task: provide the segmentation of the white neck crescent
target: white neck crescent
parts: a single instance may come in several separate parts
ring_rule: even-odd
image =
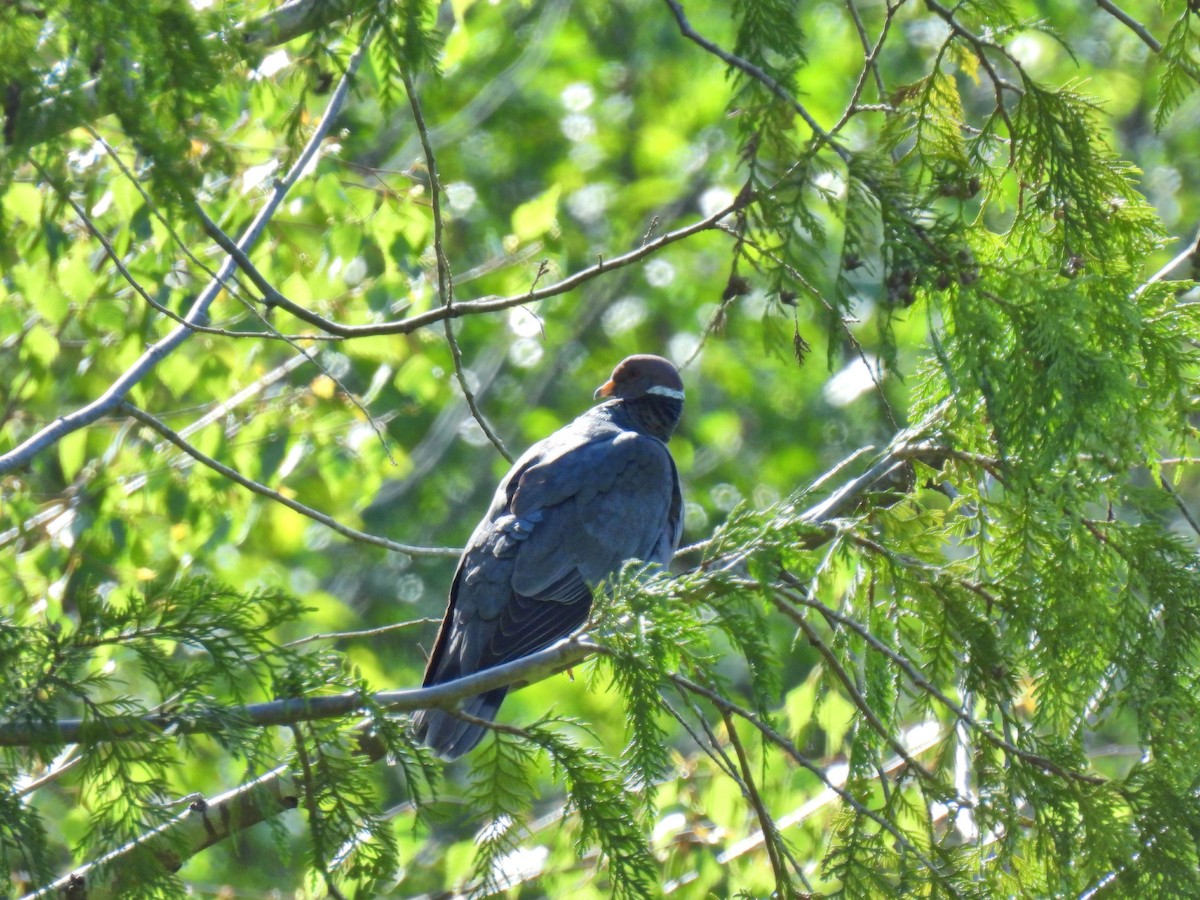
[[[659,385],[655,385],[647,389],[647,394],[658,395],[678,400],[682,402],[685,398],[684,391]]]

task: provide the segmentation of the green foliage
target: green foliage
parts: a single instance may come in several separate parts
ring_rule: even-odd
[[[506,889],[515,883],[524,835],[519,817],[534,801],[532,783],[538,760],[546,757],[551,762],[553,775],[563,779],[569,800],[565,813],[579,817],[574,846],[580,860],[594,847],[598,848],[607,865],[607,897],[640,898],[657,896],[657,871],[639,822],[636,798],[641,788],[630,783],[601,752],[575,742],[561,731],[562,720],[544,720],[526,728],[518,738],[496,731],[474,768],[472,794],[475,806],[487,814],[478,836],[474,866],[475,892],[484,895]]]
[[[506,857],[511,857],[520,851],[521,825],[517,816],[527,813],[534,800],[529,769],[536,753],[536,747],[526,742],[512,739],[501,733],[495,733],[482,752],[472,772],[472,806],[481,812],[483,825],[476,839],[477,849],[474,862],[474,876],[481,893],[487,894],[508,887],[502,865]]]
[[[592,749],[577,745],[558,732],[543,726],[530,729],[530,737],[548,752],[558,773],[563,776],[569,798],[568,812],[579,815],[579,824],[575,847],[580,858],[593,846],[598,847],[607,865],[610,895],[616,898],[637,898],[657,896],[657,867],[647,845],[632,795],[638,786],[620,778],[604,755]]]
[[[245,760],[251,768],[263,766],[265,746],[227,707],[260,695],[281,655],[269,632],[303,613],[301,603],[275,590],[241,594],[200,577],[175,584],[152,584],[124,597],[111,582],[97,588],[84,584],[73,589],[69,603],[55,611],[53,627],[41,629],[0,622],[5,648],[3,721],[50,729],[61,715],[81,716],[87,738],[56,764],[76,768],[79,807],[88,817],[76,839],[82,852],[93,855],[135,840],[173,817],[171,773],[178,762],[179,741],[160,726],[144,726],[138,718],[156,710],[178,720],[203,714],[211,721],[207,731],[228,752]],[[21,834],[20,850],[6,848],[8,863],[24,859],[38,877],[46,876],[45,830],[36,807],[26,807],[20,816],[5,820],[5,827]],[[152,853],[132,855],[148,895],[157,895],[164,885],[161,863]],[[22,764],[10,748],[6,792],[11,797]],[[62,747],[61,739],[36,743],[38,756],[49,762]],[[141,696],[128,690],[134,684],[152,684],[155,696]]]
[[[24,870],[33,880],[48,881],[53,875],[52,862],[46,830],[36,811],[22,804],[16,792],[9,786],[14,779],[11,773],[6,772],[2,775],[6,786],[0,796],[0,863],[9,871]]]
[[[376,57],[384,76],[381,82],[381,96],[393,106],[404,93],[404,75],[437,71],[440,43],[433,28],[434,8],[427,0],[406,0],[399,4],[377,7],[367,19],[366,28],[379,30]]]
[[[1195,89],[1197,78],[1200,73],[1200,32],[1196,27],[1197,11],[1189,6],[1174,23],[1162,48],[1164,67],[1154,114],[1155,128],[1161,130],[1168,124],[1171,116]]]
[[[660,692],[671,674],[685,660],[712,660],[706,651],[704,633],[694,612],[679,602],[673,591],[642,591],[627,579],[616,584],[607,604],[601,626],[611,634],[609,644],[615,655],[609,662],[613,683],[622,694],[629,721],[629,742],[622,755],[626,785],[641,793],[648,807],[653,808],[656,785],[669,767],[669,752],[660,704]],[[636,574],[634,563],[623,574]]]
[[[101,868],[150,897],[205,889],[533,896],[1192,896],[1200,879],[1196,766],[1200,753],[1200,569],[1196,561],[1196,411],[1200,309],[1186,260],[1152,277],[1198,220],[1196,13],[1136,0],[1109,6],[1002,2],[816,5],[777,0],[682,5],[648,3],[429,4],[103,3],[0,3],[0,456],[112,391],[163,420],[198,451],[345,526],[412,546],[384,551],[236,485],[112,406],[0,476],[0,736],[23,730],[29,746],[5,747],[0,768],[0,860],[21,892],[116,852]],[[659,351],[688,364],[686,417],[671,444],[685,488],[686,550],[667,573],[647,577],[635,563],[603,585],[588,631],[601,649],[586,678],[553,677],[510,693],[495,731],[466,761],[442,768],[371,692],[418,685],[455,560],[505,467],[462,400],[459,380],[514,452],[575,416],[619,357]],[[195,206],[237,238],[327,115],[331,128],[238,274],[219,291],[200,330],[167,354],[162,343],[220,265]],[[282,790],[217,846],[196,849],[201,803],[260,778]],[[358,697],[349,716],[253,728],[244,705],[341,694]],[[434,311],[438,254],[448,259],[458,304],[449,330]],[[654,240],[733,204],[721,225],[660,245]],[[435,247],[426,138],[440,174],[441,247]],[[327,108],[353,54],[370,39],[343,106]],[[832,378],[806,353],[823,335]],[[411,119],[407,90],[418,93],[427,133]],[[53,724],[83,719],[70,747]],[[262,281],[296,305],[260,301]]]

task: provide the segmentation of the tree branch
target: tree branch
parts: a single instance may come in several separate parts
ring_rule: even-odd
[[[424,153],[431,194],[434,246],[438,295],[443,307],[453,306],[454,284],[450,265],[445,251],[440,178],[436,159],[415,86],[409,73],[404,72],[403,80]],[[471,414],[488,439],[501,455],[511,464],[515,459],[479,408],[465,374],[462,351],[453,332],[451,320],[443,319],[444,333],[451,352],[456,376]]]
[[[1161,53],[1162,45],[1148,30],[1145,26],[1123,10],[1110,0],[1096,0],[1097,6],[1111,15],[1124,25],[1148,46],[1154,53]]]
[[[352,715],[364,708],[364,697],[359,692],[277,700],[225,709],[219,717],[209,713],[162,713],[143,716],[112,717],[99,721],[87,719],[65,719],[52,723],[20,721],[0,723],[0,746],[16,747],[58,743],[144,739],[148,733],[196,734],[210,732],[233,716],[247,725],[261,727],[288,725]],[[430,687],[378,692],[369,698],[374,705],[392,712],[409,712],[430,708],[453,709],[462,699],[500,687],[540,681],[568,667],[577,665],[599,650],[598,646],[584,635],[576,635],[562,640],[535,654],[449,682]]]
[[[274,369],[268,372],[227,400],[219,401],[205,414],[178,432],[183,438],[229,414],[245,401],[258,395],[287,376],[292,371],[305,361],[300,357],[290,357]],[[51,504],[17,525],[0,534],[0,548],[12,543],[35,529],[43,527],[52,528],[60,515],[74,515],[74,508],[78,501],[78,495],[72,495],[68,501]],[[123,494],[128,497],[148,484],[148,475],[143,473],[131,478],[123,484]],[[166,450],[165,442],[155,446],[155,453]],[[178,463],[177,459],[168,461],[172,465]]]
[[[1019,747],[978,720],[926,678],[912,662],[881,641],[864,626],[852,619],[807,596],[800,581],[785,571],[784,580],[793,589],[768,592],[768,597],[780,611],[798,623],[803,619],[797,606],[809,607],[821,614],[831,625],[836,624],[849,628],[869,646],[901,669],[913,684],[933,697],[957,719],[983,736],[987,741],[1005,752],[1055,776],[1090,785],[1101,785],[1107,783],[1107,779],[1064,767],[1041,755]]]
[[[848,11],[854,24],[864,51],[864,64],[846,107],[838,121],[830,130],[830,135],[837,135],[856,113],[864,109],[860,102],[869,75],[873,75],[879,100],[882,104],[887,98],[887,93],[878,64],[878,58],[883,48],[899,4],[894,6],[889,3],[886,8],[885,18],[876,43],[872,46],[854,0],[846,0]]]
[[[465,697],[521,680],[532,681],[551,673],[558,667],[577,664],[599,648],[581,635],[560,642],[535,655],[435,687],[388,692],[376,695],[377,703],[395,711],[411,711],[433,706],[446,707]],[[63,720],[50,726],[39,723],[14,722],[0,723],[0,746],[22,746],[43,743],[130,739],[144,735],[146,729],[198,733],[214,726],[213,716],[159,715],[109,719],[101,723],[75,719]],[[877,462],[825,500],[803,513],[800,519],[814,527],[827,525],[894,469],[905,464],[911,442],[925,434],[946,407],[942,403],[922,421],[899,434]],[[359,708],[361,699],[356,693],[321,697],[280,700],[243,707],[234,711],[251,724],[269,726],[346,715]],[[146,412],[126,406],[130,413],[169,439],[174,432]],[[248,487],[250,480],[214,460],[200,461],[227,469],[221,473],[251,489],[271,490],[252,482],[257,488]],[[709,562],[708,567],[727,570],[736,566],[746,554],[737,554]],[[434,551],[439,555],[458,554],[457,550],[434,548],[408,548],[399,544],[399,552]],[[833,536],[833,528],[813,538],[814,546]],[[200,453],[175,435],[187,453]],[[294,501],[280,495],[280,501],[295,509]],[[378,537],[366,535],[366,540],[383,545]]]
[[[211,800],[200,798],[191,802],[187,811],[100,858],[78,868],[49,885],[27,895],[21,900],[35,900],[57,894],[68,899],[85,895],[88,900],[106,900],[123,896],[119,879],[112,877],[114,864],[133,854],[152,856],[167,873],[177,871],[187,859],[225,839],[284,811],[297,808],[303,792],[293,774],[285,767],[280,767]],[[89,877],[102,868],[110,876],[103,879]]]
[[[102,147],[129,183],[140,195],[147,208],[190,262],[212,279],[217,278],[217,272],[195,254],[185,242],[169,219],[164,215],[141,182],[112,145],[95,129],[88,125],[87,130],[92,139]],[[193,331],[225,337],[285,340],[289,342],[298,340],[341,341],[339,336],[313,333],[286,335],[273,328],[242,294],[245,288],[237,283],[236,276],[225,280],[226,290],[240,301],[252,315],[256,316],[268,327],[266,331],[237,331],[223,328],[190,324]],[[143,299],[156,310],[177,322],[184,324],[182,317],[156,301],[129,274],[105,237],[69,193],[56,186],[60,193],[72,206],[96,239],[101,242],[110,258],[126,280]],[[35,161],[34,166],[42,171]],[[44,171],[42,176],[49,180]]]
[[[796,897],[796,893],[781,854],[782,841],[774,820],[762,799],[754,780],[752,765],[738,735],[733,714],[727,709],[721,709],[720,713],[724,722],[728,738],[735,751],[741,775],[739,779],[746,797],[754,810],[759,822],[763,839],[776,884],[775,896],[782,898]]]
[[[818,765],[798,750],[795,744],[777,731],[753,712],[727,699],[719,693],[680,674],[675,674],[671,676],[673,682],[688,691],[709,701],[720,711],[734,714],[756,727],[764,738],[784,752],[788,757],[813,774],[825,784],[826,788],[837,794],[846,804],[884,829],[903,847],[922,863],[939,882],[948,886],[945,872],[917,847],[893,824],[880,814],[866,806],[847,789],[834,783]]]
[[[927,783],[935,783],[936,780],[930,771],[909,754],[901,741],[893,735],[880,720],[859,688],[828,645],[822,639],[813,626],[803,617],[795,617],[793,620],[804,634],[809,643],[816,648],[824,659],[829,669],[843,686],[855,707],[871,727],[893,751],[896,755],[906,763],[910,771]]]
[[[702,219],[643,244],[624,254],[606,259],[549,285],[506,297],[490,296],[463,302],[453,302],[401,320],[354,325],[346,325],[320,315],[290,300],[273,287],[257,270],[246,255],[216,226],[204,225],[210,235],[237,263],[250,280],[262,292],[267,303],[333,335],[350,338],[408,334],[446,319],[501,311],[566,293],[604,273],[631,265],[653,255],[664,247],[707,230],[715,230],[721,219],[754,201],[753,195],[741,195],[729,205]]]
[[[353,540],[371,544],[414,557],[430,557],[457,558],[462,551],[455,548],[425,547],[403,544],[378,535],[363,532],[340,523],[335,519],[245,476],[236,470],[207,455],[186,441],[183,437],[152,415],[124,401],[121,409],[162,436],[169,442],[197,461],[251,491],[281,504],[294,511],[310,518]]]
[[[681,34],[724,62],[730,67],[738,70],[764,85],[772,93],[790,106],[820,140],[828,146],[844,160],[848,162],[853,154],[835,140],[832,135],[821,126],[812,115],[788,90],[769,74],[753,63],[725,50],[696,31],[691,24],[678,0],[665,0],[677,23]]]
[[[0,746],[21,746],[144,738],[151,733],[187,734],[211,731],[232,714],[251,726],[266,727],[352,715],[363,709],[366,698],[358,692],[278,700],[223,711],[221,715],[180,713],[112,718],[101,721],[70,719],[53,723],[31,722],[0,723]],[[122,854],[144,847],[176,847],[174,854],[158,854],[162,865],[173,871],[183,860],[226,837],[301,803],[301,789],[290,772],[280,768],[247,785],[210,802],[198,801],[190,811],[100,861],[114,864]],[[610,651],[579,633],[528,657],[434,687],[382,692],[370,696],[371,705],[397,713],[435,707],[453,710],[459,701],[499,686],[535,682],[580,663],[592,655]],[[682,676],[673,676],[674,685],[689,695],[705,697],[725,714],[732,714],[751,722],[766,738],[815,775],[844,802],[885,829],[910,850],[940,879],[941,871],[882,816],[865,806],[787,740],[751,712]],[[853,479],[825,501],[802,515],[813,526],[828,524],[896,466],[905,464],[901,454],[936,421],[944,407],[938,407],[923,421],[901,433],[867,472]],[[88,865],[42,890],[40,895],[82,884],[93,867]],[[109,896],[107,883],[87,886],[91,898]],[[381,755],[364,734],[363,752],[369,760]],[[831,529],[813,538],[814,544],[834,536]],[[816,490],[829,478],[821,478],[809,490]],[[197,828],[205,829],[201,838],[191,839]]]

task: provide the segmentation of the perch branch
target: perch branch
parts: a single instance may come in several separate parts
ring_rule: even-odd
[[[355,714],[363,709],[366,700],[358,691],[338,694],[276,700],[227,709],[218,716],[208,712],[193,714],[182,712],[110,718],[100,721],[81,719],[63,719],[51,724],[15,721],[0,724],[0,746],[29,746],[38,744],[143,739],[154,733],[191,734],[212,732],[232,715],[246,725],[259,727],[282,726]],[[453,709],[459,701],[471,696],[518,682],[528,683],[542,680],[568,667],[578,665],[600,648],[585,636],[577,635],[562,640],[535,654],[449,682],[430,687],[378,692],[370,697],[374,705],[392,712],[408,712],[431,708]]]

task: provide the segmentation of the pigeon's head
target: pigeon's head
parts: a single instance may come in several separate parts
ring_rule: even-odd
[[[637,428],[666,441],[677,425],[681,415],[684,398],[683,382],[676,367],[665,358],[652,355],[635,355],[627,358],[617,365],[608,381],[596,390],[594,397],[620,401]]]

